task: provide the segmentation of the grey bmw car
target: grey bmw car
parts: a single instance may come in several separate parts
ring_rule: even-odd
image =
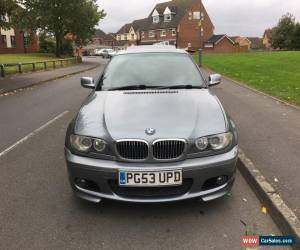
[[[222,197],[230,191],[234,182],[238,152],[238,141],[236,127],[224,110],[220,102],[209,88],[222,82],[219,74],[212,75],[206,81],[190,55],[184,51],[170,47],[150,46],[146,47],[138,47],[118,53],[108,64],[98,80],[87,77],[81,78],[81,85],[92,90],[68,128],[65,143],[65,156],[71,185],[76,195],[83,199],[97,203],[104,199],[110,199],[129,202],[167,202],[195,198],[207,201]]]

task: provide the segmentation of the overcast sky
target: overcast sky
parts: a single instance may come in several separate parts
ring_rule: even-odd
[[[300,21],[300,0],[202,0],[215,26],[215,34],[221,34],[225,33],[229,35],[256,36],[262,36],[262,34],[266,28],[274,26],[282,15],[289,12],[296,16],[296,20]],[[150,12],[156,3],[168,1],[166,0],[98,0],[99,6],[105,10],[107,14],[104,20],[102,20],[98,26],[106,32],[116,32],[123,24],[128,23],[134,20],[146,17]]]

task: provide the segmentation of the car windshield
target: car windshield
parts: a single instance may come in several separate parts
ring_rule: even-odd
[[[125,54],[114,57],[107,67],[103,75],[100,80],[99,88],[103,90],[107,90],[120,88],[128,86],[165,87],[173,87],[177,85],[186,85],[198,87],[205,87],[205,83],[198,69],[188,54],[180,53],[151,53],[147,53]]]

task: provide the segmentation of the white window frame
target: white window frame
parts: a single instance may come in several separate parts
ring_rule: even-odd
[[[148,35],[150,39],[151,38],[154,38],[155,36],[155,32],[153,31],[149,31]]]
[[[172,19],[172,14],[165,14],[164,17],[164,22],[170,22]]]
[[[173,29],[171,30],[172,36],[176,36],[177,34],[177,33],[176,29]]]
[[[124,40],[127,41],[128,39],[128,34],[124,34]]]
[[[160,19],[159,16],[153,16],[153,23],[159,23]]]
[[[167,33],[167,31],[165,30],[161,30],[160,35],[162,37],[166,37]]]
[[[143,30],[141,33],[141,38],[145,38],[145,32]]]
[[[201,12],[199,11],[194,11],[193,14],[193,19],[196,20],[200,20],[201,18]]]

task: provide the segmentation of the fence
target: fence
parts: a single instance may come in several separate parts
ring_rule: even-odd
[[[31,62],[12,64],[0,64],[0,77],[4,77],[8,74],[15,73],[21,73],[30,71],[34,72],[38,70],[46,70],[50,68],[54,69],[58,67],[63,67],[70,64],[80,63],[82,62],[80,57],[72,57],[74,58],[61,59],[42,61],[35,62]]]

